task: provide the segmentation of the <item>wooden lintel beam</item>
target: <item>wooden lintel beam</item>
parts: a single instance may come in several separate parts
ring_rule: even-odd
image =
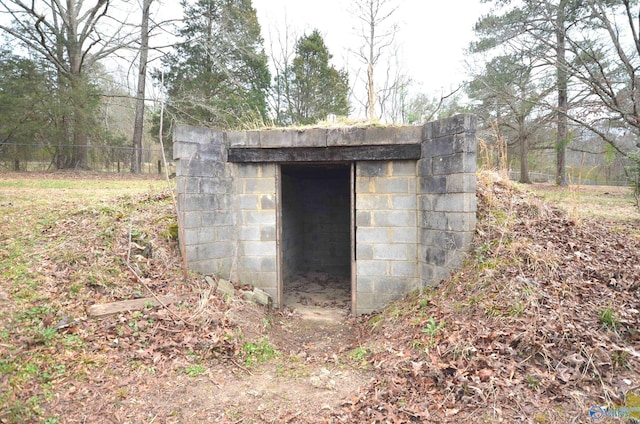
[[[326,162],[359,161],[398,160],[416,160],[421,158],[421,144],[399,144],[397,145],[342,146],[322,147],[297,147],[275,148],[230,148],[228,152],[228,161],[240,163],[299,162]]]

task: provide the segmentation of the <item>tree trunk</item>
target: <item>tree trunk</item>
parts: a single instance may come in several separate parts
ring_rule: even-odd
[[[566,0],[561,0],[558,7],[556,27],[556,62],[557,74],[558,96],[557,121],[557,134],[556,143],[557,157],[556,184],[560,186],[567,186],[566,169],[566,146],[568,143],[568,121],[567,117],[568,107],[568,101],[567,90],[568,82],[566,58],[566,41],[565,16]]]
[[[524,117],[519,124],[520,152],[520,177],[519,182],[525,184],[532,184],[529,176],[528,157],[529,149],[528,141],[528,137],[525,132],[526,130],[524,121]]]
[[[131,173],[140,173],[142,169],[142,143],[144,123],[145,99],[146,72],[148,56],[149,34],[148,28],[149,24],[149,11],[152,0],[144,0],[143,4],[141,28],[141,40],[140,53],[139,70],[136,101],[136,107],[134,125],[133,142],[131,168]]]

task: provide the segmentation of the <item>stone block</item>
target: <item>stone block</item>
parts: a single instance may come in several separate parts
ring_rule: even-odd
[[[244,225],[276,225],[276,215],[274,210],[261,211],[257,210],[241,210],[240,213],[241,220],[240,223]]]
[[[268,225],[264,226],[260,226],[260,238],[258,238],[262,241],[275,241],[276,239],[276,229],[275,225]]]
[[[241,256],[238,260],[238,265],[243,271],[248,272],[262,272],[261,265],[261,257],[255,256]]]
[[[243,183],[243,194],[275,194],[275,179],[269,178],[246,178]]]
[[[257,210],[259,202],[259,194],[241,194],[237,195],[238,201],[238,206],[240,210]]]
[[[435,175],[431,176],[424,176],[420,178],[420,192],[426,194],[426,193],[443,194],[447,192],[447,176],[443,175]]]
[[[416,261],[391,261],[391,276],[404,278],[409,277],[417,277],[418,270],[418,266]]]
[[[389,264],[387,261],[373,260],[361,260],[356,262],[358,276],[385,276],[389,275]]]
[[[362,145],[365,143],[365,128],[349,127],[344,128],[332,128],[327,131],[327,146],[339,146]]]
[[[418,199],[419,209],[423,211],[433,211],[434,205],[435,200],[438,195],[430,194],[426,193],[428,194],[419,194]]]
[[[446,181],[446,192],[451,193],[471,193],[475,194],[476,190],[476,186],[477,180],[475,173],[458,173],[458,174],[445,175]]]
[[[291,130],[292,136],[292,147],[327,147],[327,129],[301,129],[299,130]]]
[[[397,210],[417,210],[417,196],[414,194],[404,195],[400,194],[396,194],[391,196],[392,209]]]
[[[271,147],[275,148],[280,147],[294,147],[293,138],[293,131],[280,129],[274,129],[272,130],[264,130],[260,131],[260,147],[267,148]]]
[[[391,176],[417,176],[417,161],[394,161],[391,163],[392,169]]]
[[[420,230],[418,228],[412,227],[403,228],[402,226],[397,228],[388,229],[391,233],[390,242],[393,243],[399,243],[416,244],[418,241],[418,234]]]
[[[216,163],[224,163],[227,159],[227,147],[223,144],[204,144],[200,145],[198,151],[194,157],[194,159],[197,159],[205,161],[210,161]]]
[[[232,181],[226,179],[213,177],[209,178],[205,177],[201,177],[200,180],[199,192],[205,194],[231,194]]]
[[[436,139],[442,137],[453,134],[458,134],[466,132],[470,132],[475,133],[477,126],[477,119],[474,115],[462,114],[453,117],[426,123],[423,127],[422,140]]]
[[[375,178],[375,185],[376,193],[408,193],[415,192],[415,190],[411,191],[410,188],[409,181],[414,178],[406,177],[389,177],[385,178]]]
[[[415,245],[401,244],[375,244],[373,247],[373,260],[396,260],[401,261],[416,260]]]
[[[202,224],[203,226],[202,215],[200,212],[186,212],[182,209],[182,223],[185,229],[190,228],[199,228]]]
[[[440,195],[434,198],[433,207],[433,211],[456,212],[475,212],[476,208],[476,201],[475,194],[467,193],[453,193],[449,194]]]
[[[227,142],[230,147],[248,147],[248,133],[244,131],[227,131],[226,134]]]
[[[372,213],[373,217],[372,224],[377,227],[416,227],[417,224],[416,211],[389,210],[387,211],[373,211]]]
[[[443,249],[432,246],[426,249],[424,261],[427,263],[438,266],[445,266],[447,259],[447,250]]]
[[[375,186],[373,178],[363,177],[356,177],[356,196],[363,194],[368,194],[375,193]]]
[[[238,240],[247,241],[251,240],[254,241],[260,241],[260,227],[256,225],[241,225],[238,231]]]
[[[259,164],[247,163],[248,164],[240,163],[235,163],[232,165],[235,171],[236,177],[240,179],[245,178],[256,178],[260,177],[261,166]]]
[[[207,144],[212,143],[219,144],[223,144],[225,135],[223,131],[215,130],[207,128],[183,125],[179,125],[174,128],[173,135],[174,144],[178,142],[188,142],[202,144]]]
[[[445,230],[449,229],[448,217],[446,212],[424,211],[421,214],[421,224],[422,228],[426,229],[441,230]]]
[[[370,244],[358,243],[356,245],[356,259],[357,261],[364,260],[372,260],[373,258],[373,245]]]
[[[474,232],[476,225],[476,214],[473,212],[451,212],[446,214],[447,222],[446,230],[465,232]]]
[[[270,256],[272,257],[262,257],[260,260],[260,271],[263,272],[276,272],[277,270],[277,266],[275,256]]]
[[[356,197],[356,210],[386,210],[391,208],[390,196],[387,194],[362,194]]]
[[[253,300],[257,303],[264,306],[271,307],[273,303],[271,295],[265,291],[260,289],[260,288],[255,287],[253,291]]]
[[[358,162],[356,166],[356,176],[369,177],[380,177],[389,175],[389,168],[390,162],[386,161],[370,161],[366,162]]]
[[[372,213],[367,211],[356,211],[356,226],[359,227],[368,227],[372,225]]]
[[[201,225],[207,227],[230,226],[234,224],[233,220],[233,216],[230,211],[222,210],[215,211],[201,212]]]
[[[198,232],[197,237],[198,243],[212,243],[222,241],[218,239],[216,228],[206,227],[202,227],[196,230]]]
[[[475,155],[457,153],[452,155],[436,157],[433,160],[433,175],[445,175],[461,173],[469,173],[475,175],[476,169],[476,159]]]
[[[418,176],[424,177],[433,175],[433,158],[429,156],[424,156],[425,152],[423,152],[423,159],[419,160],[417,166]]]
[[[423,286],[437,286],[444,280],[451,276],[451,270],[447,268],[440,266],[429,264],[421,264],[421,278]]]
[[[276,164],[268,163],[264,163],[266,164],[261,164],[259,165],[260,177],[265,178],[275,178],[277,166]]]
[[[356,239],[357,243],[369,243],[373,244],[380,243],[390,243],[390,229],[381,227],[365,227],[363,228],[358,228],[356,231]]]
[[[404,296],[409,290],[412,285],[413,279],[405,277],[393,276],[388,276],[384,278],[380,278],[375,282],[374,289],[375,287],[374,293],[382,295],[390,294],[391,295],[397,295],[400,297]]]
[[[225,299],[232,299],[235,295],[235,289],[233,285],[229,281],[222,279],[218,279],[214,286],[217,293],[221,294]]]
[[[194,158],[198,151],[199,145],[198,143],[190,142],[176,142],[173,146],[173,159],[176,160],[187,161],[192,158]]]
[[[275,257],[277,254],[276,245],[275,241],[242,241],[240,250],[244,256],[271,256]]]
[[[271,210],[275,209],[275,195],[273,194],[268,194],[260,196],[260,208],[263,210]]]

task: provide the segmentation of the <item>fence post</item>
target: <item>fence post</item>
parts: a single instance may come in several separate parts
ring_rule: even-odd
[[[162,165],[161,160],[158,160],[157,163],[158,174],[161,175],[162,173]]]
[[[18,172],[19,170],[20,172],[20,168],[19,159],[15,159],[14,162],[14,171]]]

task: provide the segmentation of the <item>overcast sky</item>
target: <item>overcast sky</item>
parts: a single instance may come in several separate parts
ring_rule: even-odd
[[[394,16],[400,28],[398,35],[399,52],[405,64],[406,71],[419,85],[419,91],[429,94],[435,94],[458,86],[465,77],[463,49],[467,47],[473,36],[472,26],[487,7],[480,4],[480,0],[395,0],[399,7]],[[360,43],[355,34],[356,19],[349,12],[349,1],[340,0],[303,1],[299,0],[253,0],[262,29],[266,48],[269,49],[269,36],[276,33],[276,27],[284,32],[285,22],[299,35],[317,28],[324,37],[330,52],[334,57],[337,66],[342,67],[348,55],[349,48],[356,49]],[[350,58],[351,65],[356,65],[355,60]]]

